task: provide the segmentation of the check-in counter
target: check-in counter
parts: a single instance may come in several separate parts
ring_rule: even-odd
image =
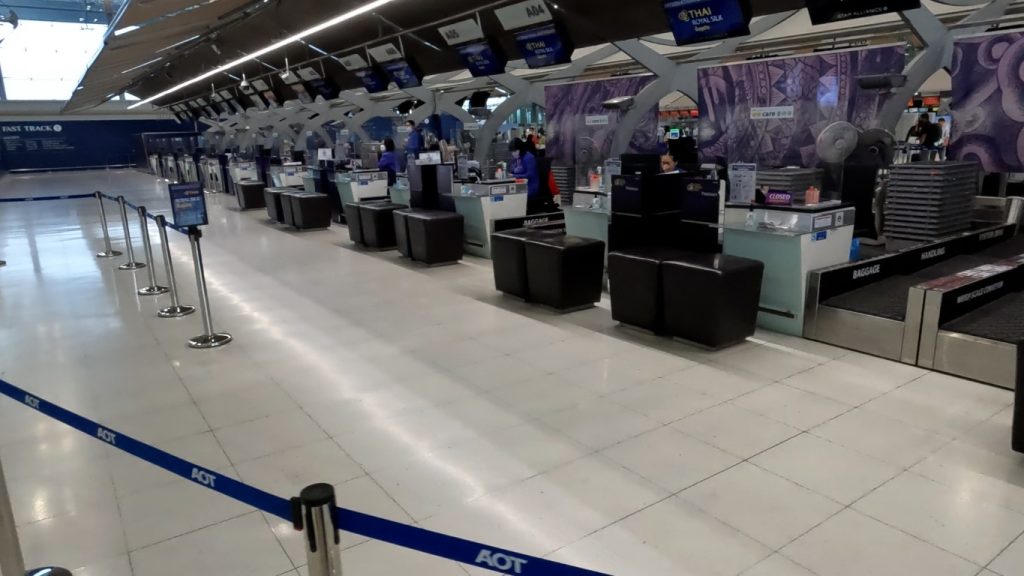
[[[180,179],[178,172],[177,162],[174,156],[169,154],[163,157],[163,172],[162,177],[173,182],[178,182]]]
[[[491,253],[490,236],[494,229],[494,220],[526,216],[527,210],[527,191],[526,184],[511,180],[477,182],[462,185],[461,192],[452,196],[457,212],[464,216],[464,237],[466,252],[489,259]]]
[[[578,188],[574,194],[572,206],[563,207],[567,235],[596,239],[605,242],[607,263],[608,229],[611,216],[610,207],[610,197],[607,192],[588,188]]]
[[[370,170],[335,173],[335,182],[342,206],[349,203],[357,203],[373,198],[386,198],[388,194],[388,175],[386,171]]]
[[[849,262],[853,237],[855,209],[851,206],[837,203],[823,203],[811,206],[772,206],[727,204],[724,219],[724,254],[760,260],[765,264],[758,320],[758,325],[766,329],[797,336],[803,336],[808,272]]]
[[[396,185],[390,188],[390,196],[393,203],[402,204],[407,206],[411,206],[411,190],[409,184],[407,175],[403,174],[399,174],[396,181]]]
[[[302,177],[303,167],[302,163],[286,163],[280,166],[274,165],[270,165],[270,176],[274,186],[280,188],[304,186]]]

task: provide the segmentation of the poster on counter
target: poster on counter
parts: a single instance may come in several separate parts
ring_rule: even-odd
[[[198,183],[186,183],[182,184],[169,184],[168,187],[171,203],[173,222],[177,227],[193,227],[204,226],[208,224],[208,214],[202,185]]]
[[[756,198],[757,164],[749,163],[734,163],[729,166],[729,175],[731,188],[729,201],[739,203],[750,204],[755,202]]]

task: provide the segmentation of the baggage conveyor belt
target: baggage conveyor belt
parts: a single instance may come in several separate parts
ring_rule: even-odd
[[[947,332],[957,333],[1016,345],[1020,341],[1024,340],[1024,293],[1020,292],[1005,296],[976,310],[942,325],[940,329]]]
[[[922,283],[961,272],[997,260],[977,255],[968,255],[955,257],[919,271],[913,274],[893,276],[832,298],[822,303],[826,306],[902,322],[906,319],[907,307],[910,288]]]

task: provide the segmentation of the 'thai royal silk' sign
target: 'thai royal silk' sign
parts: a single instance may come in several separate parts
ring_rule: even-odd
[[[921,0],[807,0],[806,4],[813,24],[821,24],[916,9],[921,7]]]
[[[747,0],[664,0],[663,6],[677,45],[686,45],[732,37],[749,35],[750,12]]]

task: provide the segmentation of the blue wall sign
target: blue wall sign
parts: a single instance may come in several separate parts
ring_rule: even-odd
[[[555,65],[570,63],[574,47],[567,34],[562,34],[556,25],[552,24],[526,30],[516,34],[516,40],[522,55],[530,68],[540,68]]]
[[[388,90],[389,81],[387,77],[376,68],[365,68],[367,69],[356,70],[353,72],[360,80],[368,93],[378,93]]]
[[[201,183],[186,183],[184,184],[168,184],[174,225],[180,227],[193,227],[208,225],[208,217],[204,193]]]
[[[422,83],[422,76],[416,71],[415,66],[406,60],[395,60],[387,62],[382,65],[388,75],[400,89],[421,87]]]
[[[461,59],[464,65],[474,77],[485,77],[504,73],[507,65],[507,58],[501,50],[496,50],[489,41],[481,41],[463,45],[457,47]]]
[[[698,43],[732,37],[749,35],[750,12],[747,0],[664,0],[663,6],[677,45],[684,45]]]
[[[48,170],[86,168],[97,168],[119,165],[131,165],[145,161],[141,141],[137,136],[142,133],[175,132],[194,129],[191,122],[183,125],[173,120],[119,120],[97,121],[55,119],[50,121],[10,122],[0,122],[0,170],[14,171],[27,170]]]

